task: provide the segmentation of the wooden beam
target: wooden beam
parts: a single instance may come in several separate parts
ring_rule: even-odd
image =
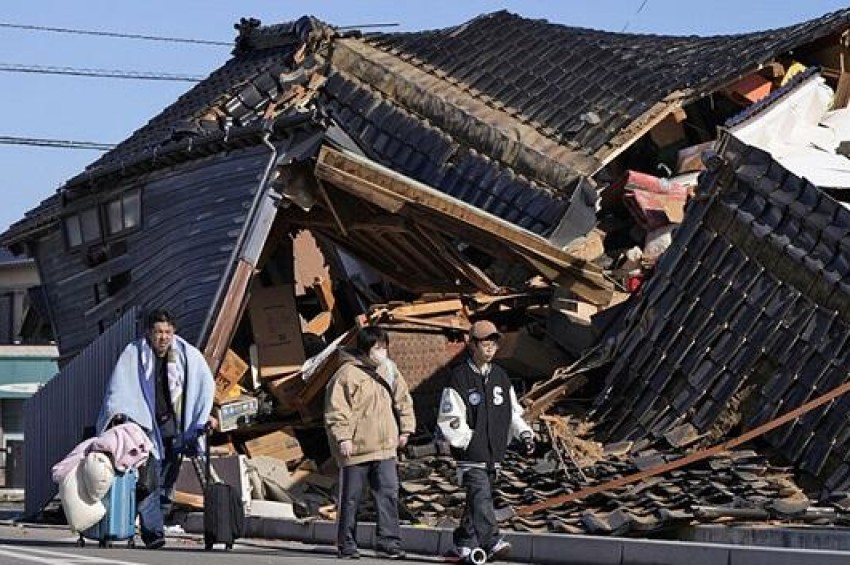
[[[212,371],[216,373],[226,353],[236,328],[237,324],[246,304],[246,296],[248,285],[254,270],[251,264],[241,258],[237,264],[232,278],[225,295],[204,350],[204,355]]]
[[[613,285],[605,280],[599,267],[573,257],[559,248],[553,246],[544,238],[501,219],[360,156],[335,150],[325,146],[321,150],[316,167],[316,176],[363,199],[383,207],[394,213],[401,213],[407,207],[424,209],[448,222],[458,222],[487,234],[554,266],[584,282],[586,287],[591,287],[602,292],[613,292]],[[600,292],[595,292],[584,298],[598,304]]]
[[[344,236],[348,235],[345,224],[341,220],[339,215],[322,181],[317,179],[317,185],[320,193],[325,203],[330,211],[341,234]]]
[[[467,261],[451,246],[447,243],[443,237],[439,236],[436,232],[430,233],[423,229],[419,228],[418,233],[438,251],[446,262],[456,269],[474,285],[480,291],[490,294],[499,294],[504,290],[496,284],[479,268],[475,265]]]
[[[393,316],[429,316],[437,314],[456,313],[463,311],[464,307],[460,299],[453,299],[432,302],[414,303],[387,309],[387,313]]]

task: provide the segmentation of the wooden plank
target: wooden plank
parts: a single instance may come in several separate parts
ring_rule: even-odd
[[[322,310],[330,312],[334,310],[335,306],[335,297],[333,293],[331,279],[322,279],[317,281],[313,284],[313,288],[316,294],[320,306]]]
[[[458,299],[450,299],[441,301],[421,303],[413,303],[392,308],[388,310],[389,314],[396,316],[428,316],[437,314],[452,313],[463,311],[463,303]]]
[[[204,355],[211,369],[217,372],[231,341],[238,322],[246,305],[246,293],[250,279],[253,273],[253,267],[247,262],[240,259],[237,263],[233,276],[227,290],[224,295],[224,300],[216,318],[204,351]]]
[[[595,287],[602,291],[611,291],[614,287],[603,278],[601,269],[594,265],[578,260],[560,249],[551,245],[546,239],[418,182],[356,155],[340,152],[325,146],[321,150],[316,167],[317,176],[361,198],[379,205],[375,196],[394,201],[391,211],[399,213],[407,205],[417,205],[451,222],[459,222],[505,242],[561,269],[572,272],[576,278],[584,279],[585,286]],[[594,293],[588,300],[599,300],[599,293]]]
[[[390,319],[395,322],[401,322],[411,324],[450,330],[457,330],[468,331],[470,327],[468,320],[459,316],[451,317],[425,318],[420,318],[390,314]]]
[[[837,109],[846,108],[850,99],[850,72],[842,71],[839,76],[835,95],[833,101],[833,109]]]
[[[322,335],[329,329],[333,318],[332,312],[325,311],[320,313],[308,322],[304,328],[303,333],[308,334]]]
[[[425,229],[417,228],[419,235],[432,245],[441,254],[442,258],[469,280],[477,289],[483,292],[491,294],[499,294],[502,290],[499,286],[492,281],[483,271],[473,264],[467,261],[436,232],[432,234]]]
[[[204,506],[204,496],[176,490],[174,493],[174,498],[173,503],[179,506],[198,510],[202,510]]]

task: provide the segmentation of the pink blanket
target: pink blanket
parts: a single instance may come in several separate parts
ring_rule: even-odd
[[[114,427],[107,430],[100,436],[86,440],[77,445],[66,457],[52,467],[52,478],[55,483],[60,484],[67,474],[72,471],[85,457],[91,451],[95,451],[109,454],[116,470],[122,472],[132,468],[137,468],[147,461],[152,447],[152,443],[142,428],[133,422],[129,422]]]

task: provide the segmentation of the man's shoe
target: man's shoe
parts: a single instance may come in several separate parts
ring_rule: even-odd
[[[511,544],[502,538],[499,538],[496,542],[487,552],[487,561],[494,561],[498,559],[504,559],[509,555],[512,548]]]
[[[356,551],[350,552],[344,552],[340,551],[337,555],[339,559],[346,559],[359,560],[360,556],[359,552],[355,550]]]
[[[162,538],[157,538],[149,542],[145,543],[145,548],[153,550],[158,549],[164,546],[166,542],[165,537],[160,537]]]
[[[389,549],[380,549],[376,551],[376,557],[381,558],[392,560],[400,560],[406,558],[406,552],[400,549],[396,548]]]

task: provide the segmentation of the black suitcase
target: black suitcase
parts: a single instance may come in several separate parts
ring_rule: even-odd
[[[209,435],[206,442],[204,469],[202,474],[200,462],[195,458],[193,462],[203,488],[204,496],[204,535],[205,549],[208,551],[213,549],[214,544],[219,543],[224,544],[227,550],[232,549],[234,541],[243,535],[245,522],[245,513],[240,491],[235,486],[222,482],[211,466]]]
[[[225,544],[226,549],[231,549],[235,540],[243,535],[245,517],[240,493],[235,486],[220,482],[210,482],[204,490],[204,538],[206,551],[212,550],[214,544],[219,543]]]

